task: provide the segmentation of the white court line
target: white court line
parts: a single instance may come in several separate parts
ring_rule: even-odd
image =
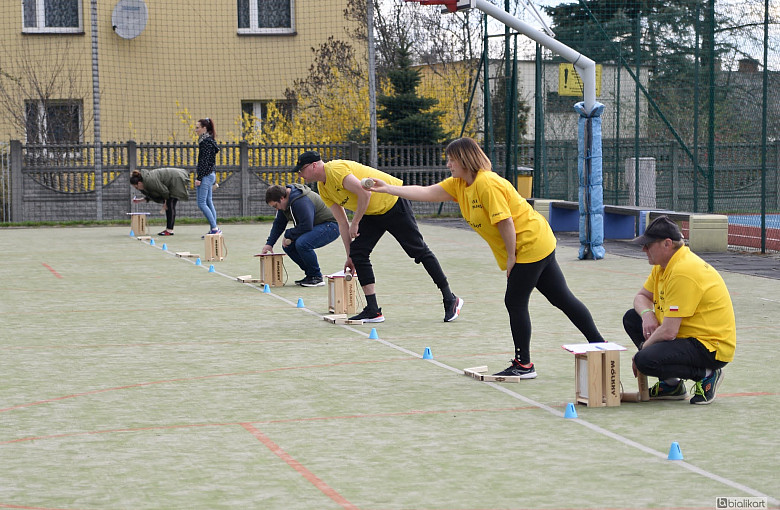
[[[700,468],[685,461],[670,461],[670,465],[679,466],[704,477],[723,484],[734,489],[742,491],[754,497],[766,497],[768,502],[774,505],[780,505],[780,500],[744,485]],[[635,441],[580,418],[570,419],[570,420],[595,432],[650,455],[662,459],[667,459],[668,455],[641,444]],[[481,382],[511,397],[522,401],[560,418],[564,416],[563,412],[524,396],[499,384],[491,382]],[[422,359],[422,355],[385,340],[379,338],[372,340],[414,357]],[[297,308],[297,300],[295,304],[287,299],[272,293],[266,293],[290,305],[322,319],[321,315],[307,308]],[[432,359],[427,361],[446,370],[459,374],[463,374],[462,370]],[[336,325],[368,338],[370,334],[347,325]],[[215,270],[214,274],[236,281],[236,278]],[[252,284],[244,284],[256,289],[262,292],[264,289]],[[194,261],[182,258],[195,265]],[[763,298],[759,298],[775,302],[779,301]]]

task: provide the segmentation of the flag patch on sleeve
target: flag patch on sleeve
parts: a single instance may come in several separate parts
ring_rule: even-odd
[[[677,306],[669,306],[669,311],[671,312],[675,312],[679,311],[679,307]]]

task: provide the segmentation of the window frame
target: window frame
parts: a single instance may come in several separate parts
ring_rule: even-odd
[[[288,120],[292,121],[295,104],[293,101],[282,99],[267,99],[263,100],[241,100],[241,115],[247,114],[252,115],[256,119],[252,128],[262,133],[267,123],[267,108],[270,103],[275,103],[278,109]],[[251,105],[252,112],[247,111]],[[247,133],[242,133],[243,137]]]
[[[46,13],[45,0],[21,0],[22,12],[22,33],[84,33],[82,0],[76,2],[78,22],[78,27],[48,27],[45,25],[46,21]],[[32,27],[25,26],[25,4],[29,2],[35,3],[35,19],[36,25]]]
[[[26,129],[25,127],[25,143],[39,145],[58,145],[79,144],[83,143],[84,107],[82,100],[72,99],[61,99],[45,101],[38,99],[28,99],[24,101]],[[52,116],[50,112],[43,113],[45,103],[53,107],[59,107],[64,106],[70,108],[75,108],[77,131],[75,140],[62,141],[56,142],[49,141],[50,134],[46,120],[57,116]],[[29,131],[30,120],[27,116],[31,105],[34,105],[37,116],[35,120],[35,128],[40,136],[42,130],[46,137],[41,141],[37,140],[30,140],[30,129]]]
[[[246,0],[249,4],[249,27],[245,28],[237,27],[237,33],[240,35],[288,35],[296,33],[295,24],[295,0],[289,0],[290,4],[290,27],[280,28],[264,28],[258,26],[258,15],[257,0]]]

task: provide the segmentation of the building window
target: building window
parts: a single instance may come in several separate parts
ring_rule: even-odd
[[[29,33],[71,33],[83,31],[82,24],[81,0],[23,0],[23,31]]]
[[[287,34],[294,33],[294,0],[237,0],[238,14],[238,34]]]
[[[26,143],[31,144],[78,144],[81,138],[82,110],[81,101],[66,100],[52,101],[29,100],[25,102],[26,118]]]
[[[264,126],[269,122],[268,117],[268,109],[270,104],[274,103],[280,114],[287,120],[292,120],[292,115],[294,106],[292,101],[280,100],[264,100],[260,101],[242,101],[242,115],[253,123],[244,125],[244,133],[245,137],[253,130],[257,132],[261,132]]]

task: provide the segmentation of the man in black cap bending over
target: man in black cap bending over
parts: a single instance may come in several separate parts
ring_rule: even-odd
[[[733,360],[736,343],[735,315],[728,290],[721,276],[715,269],[685,246],[681,232],[677,224],[664,215],[649,224],[644,234],[634,239],[632,243],[641,246],[653,268],[643,286],[635,296],[632,308],[625,313],[623,320],[624,328],[639,350],[633,359],[633,370],[659,378],[658,382],[650,390],[651,399],[683,400],[689,397],[683,379],[695,380],[690,404],[709,404],[715,399],[717,390],[723,378],[722,367]]]
[[[447,279],[436,257],[426,244],[418,227],[409,201],[392,195],[370,192],[360,183],[364,179],[380,179],[391,184],[403,185],[401,180],[373,168],[348,160],[334,160],[324,163],[316,151],[305,151],[299,155],[294,171],[307,182],[318,182],[318,191],[325,204],[329,206],[337,222],[347,256],[344,267],[355,272],[365,295],[367,304],[362,312],[351,318],[373,323],[384,322],[384,316],[377,302],[373,269],[370,259],[371,253],[385,232],[389,232],[398,242],[409,257],[421,264],[441,292],[444,308],[444,322],[451,322],[459,316],[464,301],[451,292]],[[348,219],[345,208],[353,211],[352,221]]]

